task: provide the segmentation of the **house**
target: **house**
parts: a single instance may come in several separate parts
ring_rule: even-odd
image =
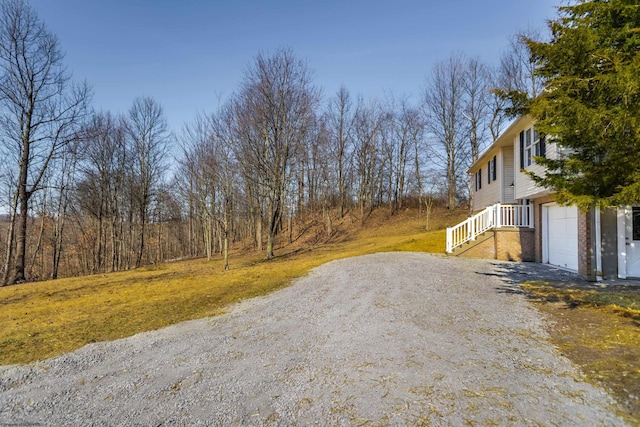
[[[640,277],[640,206],[623,206],[612,209],[591,208],[582,212],[575,206],[562,206],[555,202],[553,193],[537,185],[525,171],[544,174],[544,168],[535,162],[536,155],[557,158],[561,153],[555,143],[547,141],[536,132],[534,120],[526,115],[516,119],[468,170],[472,179],[473,215],[465,221],[447,230],[447,252],[452,255],[545,263],[579,273],[588,280]]]

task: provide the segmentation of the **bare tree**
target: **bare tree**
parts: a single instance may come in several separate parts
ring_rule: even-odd
[[[419,145],[423,137],[425,124],[420,110],[410,104],[406,97],[396,101],[392,100],[389,106],[392,132],[392,147],[390,160],[392,185],[388,191],[392,199],[393,207],[392,212],[401,209],[403,205],[409,176],[408,164],[413,156],[416,185],[421,193],[422,182],[419,175],[420,167],[420,158]]]
[[[466,75],[464,81],[463,91],[464,97],[463,115],[468,121],[469,142],[472,162],[477,160],[482,149],[482,144],[484,141],[487,128],[489,113],[489,109],[488,98],[490,94],[488,80],[489,77],[487,67],[481,62],[479,58],[470,58],[464,62]]]
[[[180,164],[182,177],[186,181],[184,186],[190,203],[194,205],[194,213],[201,225],[205,251],[207,258],[211,261],[214,251],[214,219],[216,199],[216,188],[215,175],[218,164],[215,156],[212,137],[212,132],[208,117],[199,113],[193,121],[184,126],[180,141],[183,152]]]
[[[331,134],[330,142],[331,162],[334,165],[338,190],[340,217],[344,217],[347,201],[347,185],[352,166],[353,153],[352,149],[353,143],[352,139],[353,129],[353,117],[351,97],[346,87],[341,86],[338,92],[329,102],[329,106],[327,114],[327,119]]]
[[[182,138],[183,157],[181,168],[186,185],[188,197],[197,205],[203,230],[205,249],[208,259],[212,258],[215,240],[221,241],[220,250],[223,254],[225,270],[229,269],[229,252],[232,215],[232,210],[237,197],[237,167],[233,151],[234,142],[229,121],[233,118],[227,114],[228,110],[222,110],[218,115],[198,115],[194,121],[185,127]]]
[[[467,142],[469,122],[464,116],[465,97],[464,93],[466,74],[462,56],[458,54],[452,54],[448,60],[435,65],[425,90],[424,106],[428,131],[441,148],[438,152],[438,156],[442,161],[446,171],[448,207],[454,208],[459,194],[457,189],[466,175],[466,169],[470,156],[470,146]]]
[[[358,182],[357,187],[358,204],[360,208],[361,224],[365,222],[367,216],[375,208],[378,185],[382,175],[380,169],[381,130],[383,123],[383,117],[377,103],[373,102],[368,105],[360,98],[354,117],[354,159]]]
[[[71,84],[69,75],[62,64],[63,56],[56,37],[49,31],[33,9],[24,0],[6,0],[0,8],[0,100],[2,104],[0,123],[3,145],[18,154],[17,196],[18,206],[15,231],[16,247],[12,281],[15,283],[25,281],[25,264],[29,202],[33,194],[41,189],[41,183],[49,166],[65,145],[75,138],[78,125],[85,116],[90,93],[86,85],[77,87]]]
[[[306,200],[306,204],[311,207],[312,211],[322,202],[323,197],[323,177],[326,176],[326,170],[329,169],[328,160],[328,134],[327,125],[324,117],[318,116],[311,126],[305,142],[300,150],[303,154],[304,158],[305,194]]]
[[[63,250],[64,235],[68,211],[71,197],[72,189],[75,183],[78,155],[77,151],[80,141],[73,141],[75,142],[66,146],[58,162],[59,169],[56,174],[54,184],[50,190],[52,194],[52,212],[51,219],[52,223],[51,242],[52,251],[51,262],[51,272],[49,276],[52,280],[58,278],[61,258]]]
[[[423,172],[424,162],[421,161],[426,155],[425,141],[423,137],[426,124],[423,120],[419,120],[421,124],[414,136],[415,140],[414,149],[414,165],[415,188],[418,196],[419,214],[421,217],[424,197],[424,187]],[[418,110],[417,112],[417,117],[421,117]],[[428,230],[428,224],[427,226],[427,232]]]
[[[312,136],[312,140],[310,146],[311,158],[309,170],[309,181],[314,189],[313,193],[317,195],[322,208],[322,215],[326,225],[326,232],[327,236],[331,236],[333,232],[333,224],[332,220],[331,209],[334,205],[335,197],[335,187],[340,181],[340,176],[339,172],[340,166],[336,164],[332,144],[333,132],[330,128],[327,115],[322,115],[317,121]],[[340,197],[340,190],[338,193],[338,202],[341,218],[344,214],[345,200]],[[346,196],[346,188],[345,193],[341,193]]]
[[[18,202],[18,193],[15,189],[16,179],[15,177],[16,173],[8,164],[0,165],[4,170],[2,176],[4,184],[3,189],[3,198],[4,202],[8,208],[8,214],[9,223],[7,229],[3,267],[0,285],[8,283],[11,277],[12,271],[13,256],[15,248],[15,231],[16,217]],[[3,157],[9,159],[8,154]]]
[[[162,181],[166,156],[172,136],[169,132],[167,122],[160,104],[152,98],[144,97],[135,99],[129,113],[127,123],[128,134],[131,141],[131,149],[134,160],[135,188],[132,195],[138,209],[138,247],[135,264],[137,268],[141,265],[145,244],[145,236],[151,201],[157,187]]]
[[[506,110],[508,105],[507,100],[499,88],[506,87],[506,83],[503,82],[504,77],[500,67],[490,67],[488,70],[488,78],[489,92],[487,102],[490,116],[488,126],[490,134],[491,134],[492,142],[497,139],[504,129],[503,128],[508,118],[508,115]]]
[[[489,83],[489,73],[487,68],[483,62],[478,58],[470,58],[465,61],[465,68],[466,76],[464,80],[464,101],[463,114],[468,123],[468,136],[470,148],[470,163],[477,161],[484,146],[486,133],[491,121],[490,105],[489,103],[491,94]],[[471,179],[467,179],[467,194],[469,194],[469,208],[473,210],[473,193],[470,186]]]
[[[82,157],[79,168],[79,175],[75,193],[76,203],[86,220],[93,218],[97,221],[93,251],[91,270],[95,272],[120,270],[122,266],[123,240],[123,221],[126,216],[123,212],[126,176],[133,170],[131,154],[126,140],[124,122],[108,113],[101,113],[93,117],[85,132],[86,136],[82,145]]]
[[[391,215],[396,211],[396,205],[394,201],[396,198],[394,194],[396,189],[394,182],[397,176],[396,161],[400,156],[400,149],[401,143],[396,137],[396,126],[393,107],[387,106],[381,103],[379,114],[380,123],[379,128],[378,151],[378,158],[379,164],[376,175],[375,181],[377,184],[375,206],[381,206],[385,201],[389,209]]]
[[[233,118],[231,109],[226,108],[220,114],[211,117],[213,131],[214,153],[217,159],[218,167],[215,175],[217,179],[220,203],[218,211],[217,219],[222,231],[223,243],[222,247],[223,259],[223,269],[229,270],[229,253],[232,223],[234,215],[233,211],[238,198],[238,177],[236,174],[238,167],[238,163],[233,148],[235,143],[233,129]]]
[[[494,90],[495,93],[508,101],[508,105],[504,110],[510,115],[518,114],[522,105],[527,98],[534,98],[539,95],[543,87],[544,81],[535,73],[536,63],[535,58],[532,57],[527,46],[526,40],[534,40],[539,41],[543,38],[539,30],[530,28],[518,34],[513,36],[509,39],[509,49],[501,55],[499,73],[497,84]]]
[[[258,55],[254,63],[246,72],[234,108],[237,120],[235,129],[239,143],[237,157],[245,171],[245,178],[252,180],[252,184],[260,189],[257,194],[264,196],[267,224],[267,237],[266,258],[272,258],[274,254],[274,242],[282,217],[288,192],[291,191],[292,162],[296,149],[305,138],[319,101],[319,91],[312,85],[310,72],[304,62],[296,58],[291,49],[280,49],[272,56]]]

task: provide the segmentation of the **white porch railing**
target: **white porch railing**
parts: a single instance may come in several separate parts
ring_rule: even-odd
[[[493,228],[510,227],[526,227],[533,228],[533,205],[507,205],[495,204],[472,216],[455,226],[447,228],[446,233],[446,250],[448,254],[456,248],[469,241],[476,240],[477,236]]]

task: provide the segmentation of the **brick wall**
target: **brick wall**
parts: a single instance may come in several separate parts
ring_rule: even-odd
[[[524,228],[503,228],[496,231],[496,259],[514,261],[535,261],[535,245],[534,241],[535,233],[534,229]]]
[[[578,273],[588,280],[592,281],[596,280],[595,272],[596,268],[595,261],[594,244],[593,228],[594,212],[591,208],[584,212],[580,211],[578,218]]]
[[[468,258],[472,258],[495,259],[495,250],[494,231],[487,231],[483,236],[479,236],[478,240],[466,243],[461,247],[456,249],[454,253],[457,256]]]
[[[480,239],[456,250],[456,255],[461,257],[494,259],[510,261],[534,261],[534,230],[526,228],[502,228],[488,232]]]

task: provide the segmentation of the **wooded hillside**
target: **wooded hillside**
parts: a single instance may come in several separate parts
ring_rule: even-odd
[[[536,82],[531,73],[531,62],[519,38],[515,38],[497,66],[456,53],[426,72],[425,86],[413,96],[388,95],[385,99],[363,99],[343,87],[335,94],[326,94],[314,83],[312,67],[288,48],[258,53],[240,78],[236,90],[211,113],[200,113],[177,134],[170,129],[161,104],[151,97],[135,97],[127,114],[117,115],[91,105],[90,86],[75,84],[65,67],[61,45],[30,5],[22,0],[3,1],[0,22],[0,158],[0,213],[4,214],[0,227],[0,280],[3,284],[123,270],[179,258],[224,256],[227,269],[229,246],[264,251],[266,259],[275,256],[278,239],[291,242],[302,226],[312,220],[322,221],[327,235],[331,235],[334,220],[350,215],[363,223],[374,208],[383,207],[393,213],[409,205],[428,211],[436,199],[451,208],[469,205],[467,167],[498,134],[506,121],[504,98],[495,90],[535,92]]]

